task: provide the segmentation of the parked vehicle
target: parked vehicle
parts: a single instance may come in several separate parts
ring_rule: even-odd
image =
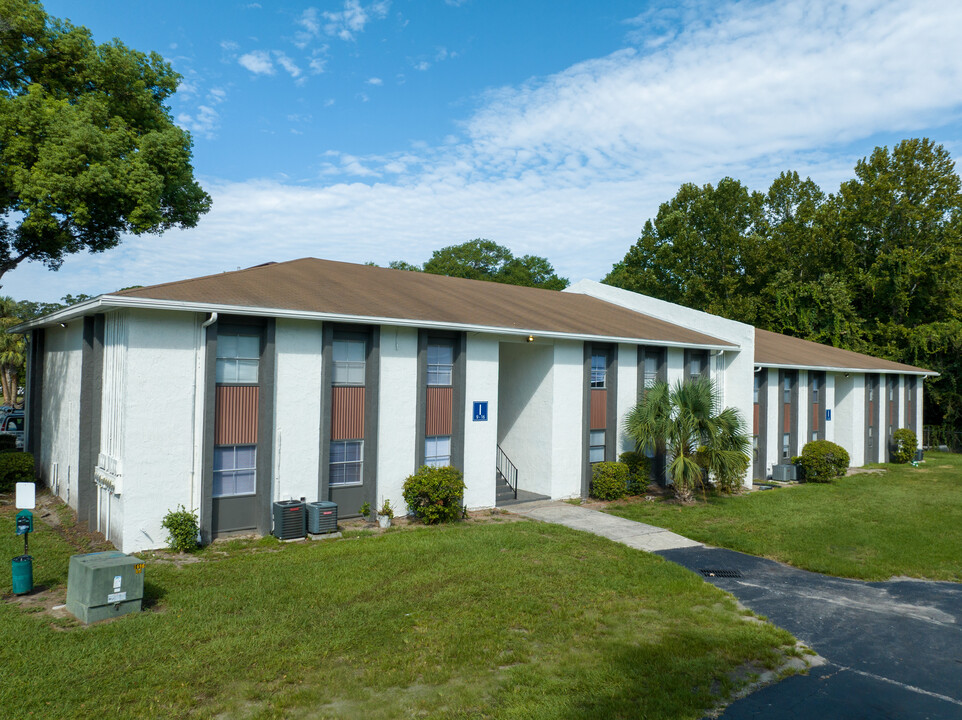
[[[4,434],[13,435],[16,439],[16,447],[21,450],[23,449],[24,437],[25,417],[23,411],[13,411],[0,417],[0,433]]]

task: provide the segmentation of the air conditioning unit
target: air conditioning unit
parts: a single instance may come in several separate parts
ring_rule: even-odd
[[[297,500],[275,501],[273,507],[273,534],[281,540],[300,539],[306,537],[306,518],[305,503]]]
[[[779,465],[774,465],[772,469],[772,481],[785,482],[796,481],[798,477],[797,472],[797,466],[793,464],[783,464]]]
[[[318,501],[307,503],[307,526],[309,534],[317,534],[332,533],[337,531],[337,504],[329,501]]]

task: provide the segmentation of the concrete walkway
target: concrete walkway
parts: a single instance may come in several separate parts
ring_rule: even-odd
[[[510,512],[541,521],[558,524],[574,529],[592,533],[626,545],[635,549],[653,552],[704,546],[699,543],[667,530],[561,501],[546,500],[511,506]]]

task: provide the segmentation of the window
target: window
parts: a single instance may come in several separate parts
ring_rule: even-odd
[[[219,333],[217,340],[216,382],[221,383],[250,384],[258,382],[258,372],[260,348],[260,334]]]
[[[359,339],[334,339],[332,351],[333,369],[332,377],[334,385],[365,385],[365,371],[366,341]]]
[[[753,401],[756,405],[759,401],[759,397],[761,382],[761,376],[755,373],[754,380],[753,397]]]
[[[427,386],[451,386],[452,382],[454,349],[452,344],[429,343],[427,347]]]
[[[606,387],[607,357],[607,353],[592,353],[591,360],[591,379],[590,384],[591,388],[602,389]]]
[[[789,457],[790,451],[790,433],[784,433],[782,440],[782,458],[784,459]]]
[[[813,431],[812,434],[811,440],[813,441],[817,441],[819,439],[818,435],[818,431]]]
[[[332,487],[362,483],[362,462],[363,440],[351,440],[349,441],[332,441],[330,446],[329,483]]]
[[[783,381],[783,402],[787,404],[791,402],[791,389],[792,381],[790,376],[786,374]]]
[[[436,467],[450,466],[451,462],[451,436],[434,436],[425,438],[425,465]]]
[[[644,362],[644,387],[647,389],[651,388],[657,380],[659,365],[659,356],[650,352],[646,352]]]
[[[870,380],[868,387],[868,398],[869,402],[874,401],[874,385]]]
[[[690,357],[689,364],[689,373],[690,379],[696,379],[701,376],[703,369],[703,358],[701,354],[692,352]]]
[[[589,451],[589,463],[603,462],[605,459],[605,430],[590,430]]]
[[[813,404],[819,404],[819,377],[815,374],[811,379],[811,400]]]
[[[235,446],[219,446],[214,448],[213,473],[213,486],[212,493],[213,497],[223,497],[254,494],[256,490],[255,477],[255,468],[256,450],[254,445],[239,445]]]
[[[756,461],[758,460],[758,436],[753,436],[752,442],[753,452],[753,460]]]

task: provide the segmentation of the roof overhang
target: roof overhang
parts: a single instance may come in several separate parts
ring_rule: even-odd
[[[803,365],[754,362],[756,370],[762,368],[784,369],[791,370],[803,370],[822,371],[838,373],[886,374],[899,375],[915,375],[925,377],[935,377],[940,375],[935,371],[896,369],[865,368]]]
[[[22,333],[37,328],[60,324],[95,312],[123,309],[143,309],[230,314],[277,318],[438,329],[556,339],[561,339],[685,348],[693,347],[723,351],[739,351],[740,347],[721,341],[717,344],[686,343],[646,338],[611,336],[570,333],[527,328],[504,327],[389,317],[377,317],[251,306],[201,303],[123,296],[103,295],[42,317],[11,327],[10,332]]]

